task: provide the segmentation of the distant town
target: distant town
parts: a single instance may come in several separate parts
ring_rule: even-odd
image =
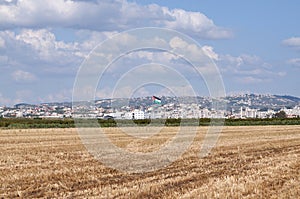
[[[241,94],[239,95],[233,95],[217,100],[221,105],[217,110],[213,105],[214,100],[209,97],[171,97],[163,96],[153,100],[153,96],[133,98],[129,99],[125,98],[111,99],[101,99],[90,102],[82,102],[44,103],[35,105],[22,103],[17,104],[13,107],[0,107],[0,117],[3,118],[88,118],[111,119],[147,119],[170,118],[239,118],[243,119],[250,118],[269,118],[280,117],[295,118],[300,117],[300,98],[289,96],[250,94]],[[159,103],[156,102],[159,98]]]

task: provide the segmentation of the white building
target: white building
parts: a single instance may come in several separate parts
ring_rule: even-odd
[[[144,111],[138,110],[137,109],[133,111],[132,114],[132,119],[145,119],[145,115]]]
[[[240,118],[254,118],[258,117],[258,114],[257,109],[252,109],[248,107],[245,108],[245,110],[242,106],[240,109]]]
[[[258,111],[257,113],[257,117],[260,118],[264,119],[265,118],[272,118],[272,117],[275,113],[275,111],[273,110],[268,109],[270,110],[266,111]]]
[[[292,118],[299,117],[300,115],[300,107],[298,106],[294,107],[293,109],[288,109],[286,108],[280,109],[286,113],[288,118]]]
[[[251,109],[247,107],[245,111],[245,117],[248,118],[256,118],[257,116],[257,110],[255,109]]]
[[[25,117],[24,116],[22,111],[17,111],[16,113],[16,117],[19,118]]]
[[[119,111],[109,114],[110,115],[116,119],[124,119],[125,117],[125,112],[122,112]],[[126,119],[128,119],[127,117]]]

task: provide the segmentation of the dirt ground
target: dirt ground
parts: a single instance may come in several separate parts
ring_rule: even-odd
[[[167,166],[155,171],[140,173],[128,173],[104,166],[101,162],[93,157],[83,145],[76,129],[30,129],[0,130],[0,198],[12,198],[16,197],[31,198],[47,197],[52,198],[162,198],[299,198],[300,194],[300,126],[250,126],[245,127],[224,127],[217,144],[207,157],[199,158],[200,149],[207,127],[200,127],[192,144],[189,148],[179,159]],[[115,145],[125,150],[144,153],[158,150],[163,143],[167,142],[178,132],[178,127],[167,127],[162,129],[160,133],[147,139],[135,138],[126,135],[116,128],[106,128],[105,132]],[[189,135],[188,128],[185,134]]]

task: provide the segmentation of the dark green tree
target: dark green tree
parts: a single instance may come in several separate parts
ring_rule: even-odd
[[[275,115],[275,118],[287,118],[287,116],[285,112],[286,111],[279,111],[281,112],[277,112]]]

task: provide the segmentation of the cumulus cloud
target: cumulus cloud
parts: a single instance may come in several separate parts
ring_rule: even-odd
[[[171,39],[169,43],[172,48],[186,48],[188,47],[188,43],[182,39],[178,37],[175,37]]]
[[[56,64],[63,60],[63,58],[69,57],[78,51],[83,51],[82,46],[81,46],[76,42],[71,43],[67,43],[62,41],[57,41],[56,37],[55,36],[50,30],[44,29],[33,30],[29,29],[23,29],[19,34],[15,36],[15,40],[29,47],[38,54],[38,58],[42,60],[47,61],[55,60]]]
[[[170,41],[169,43],[170,47],[174,49],[174,52],[178,53],[181,57],[188,58],[190,62],[191,61],[197,64],[197,67],[205,66],[202,64],[206,64],[212,60],[216,60],[218,59],[218,55],[213,51],[213,47],[209,46],[206,46],[200,47],[196,44],[185,41],[181,38],[177,37],[173,37]]]
[[[15,37],[16,40],[28,46],[37,53],[39,58],[43,60],[50,60],[53,58],[53,54],[55,50],[59,49],[61,45],[64,45],[62,43],[58,43],[55,41],[55,37],[53,33],[51,33],[44,29],[38,30],[30,30],[26,29],[28,30],[22,30],[20,34]]]
[[[12,73],[12,78],[17,82],[31,82],[37,80],[36,76],[33,74],[32,73],[20,70],[17,70]]]
[[[215,52],[214,51],[212,46],[206,46],[208,45],[204,46],[203,45],[202,49],[207,56],[213,60],[219,60],[219,55]]]
[[[258,56],[254,55],[243,54],[239,56],[234,56],[226,54],[227,55],[219,55],[220,59],[216,61],[224,75],[228,75],[235,78],[238,82],[246,84],[254,84],[265,82],[269,82],[277,78],[282,77],[286,75],[286,73],[281,71],[275,71],[271,64],[267,63]]]
[[[80,64],[88,54],[102,39],[107,37],[108,33],[99,33],[97,34],[92,32],[85,35],[85,38],[80,41],[68,42],[58,40],[53,32],[48,29],[22,29],[17,32],[11,31],[13,30],[0,31],[0,37],[5,41],[0,43],[4,43],[5,47],[1,49],[0,66],[4,65],[17,68],[26,68],[26,70],[37,70],[41,73],[46,73],[49,75],[52,73],[70,74],[70,73],[74,74],[77,70]]]
[[[199,79],[205,78],[205,81],[215,81],[212,83],[216,84],[216,78],[213,78],[214,75],[218,75],[218,69],[212,64],[212,59],[218,59],[218,54],[214,52],[213,47],[209,46],[200,47],[192,40],[186,37],[182,37],[172,34],[159,34],[155,36],[144,36],[144,30],[139,30],[136,32],[129,32],[119,35],[108,41],[104,46],[100,45],[90,56],[90,60],[84,63],[82,69],[77,77],[79,84],[75,85],[79,100],[83,100],[88,96],[95,96],[81,93],[87,90],[87,82],[95,80],[99,82],[98,89],[104,92],[109,88],[110,92],[118,90],[119,98],[123,95],[132,93],[136,90],[136,86],[152,83],[156,83],[162,85],[168,85],[168,89],[175,86],[179,88],[190,83],[195,85],[196,81],[190,82],[186,80],[190,78]],[[154,44],[156,41],[160,41],[158,45]],[[95,92],[95,89],[91,91]]]
[[[203,14],[199,12],[190,12],[180,9],[171,9],[154,4],[143,6],[133,2],[129,2],[125,0],[101,0],[95,1],[49,0],[29,0],[23,1],[19,0],[8,3],[2,3],[0,6],[0,29],[6,29],[18,27],[29,28],[44,28],[46,23],[46,27],[65,27],[77,29],[84,29],[102,31],[121,31],[131,28],[151,26],[171,28],[189,33],[199,37],[215,39],[232,37],[231,31],[221,27],[216,26],[213,21]]]
[[[282,44],[290,47],[295,47],[300,48],[300,37],[293,37],[286,39],[282,41]]]
[[[180,9],[172,9],[154,4],[144,5],[126,0],[31,0],[0,0],[0,68],[6,70],[12,85],[17,82],[25,83],[45,81],[49,82],[58,80],[64,82],[60,78],[66,79],[75,75],[80,65],[89,54],[91,50],[104,40],[124,30],[140,27],[159,27],[175,29],[188,34],[195,38],[214,39],[230,38],[233,34],[230,30],[216,25],[212,19],[199,12],[190,12]],[[140,51],[123,59],[127,61],[132,57],[132,63],[142,64],[150,61],[165,64],[175,65],[179,71],[187,71],[182,60],[177,55],[167,52],[144,52]],[[214,60],[219,60],[218,55],[211,46],[199,47],[195,45],[186,44],[187,49],[175,39],[172,44],[176,46],[181,54],[191,52],[190,57],[199,60],[199,51]],[[122,38],[106,50],[113,53],[121,51],[118,48],[130,45],[135,45],[138,41],[130,35],[123,34]],[[145,41],[146,46],[156,44],[161,47],[170,46],[170,40],[165,40],[158,36]],[[49,100],[56,98],[63,99],[65,95],[48,95]],[[106,57],[100,57],[96,61],[109,58],[110,54],[106,53]],[[125,66],[130,62],[123,62]],[[208,66],[202,69],[209,70]],[[114,71],[122,71],[121,68]]]
[[[213,21],[203,14],[198,12],[188,12],[184,10],[180,9],[169,10],[168,8],[163,8],[163,13],[164,11],[165,15],[170,16],[172,20],[167,20],[164,22],[168,28],[175,29],[186,32],[187,31],[192,31],[192,33],[201,34],[205,37],[214,39],[219,38],[227,38],[232,36],[232,33],[228,30],[216,26]]]

